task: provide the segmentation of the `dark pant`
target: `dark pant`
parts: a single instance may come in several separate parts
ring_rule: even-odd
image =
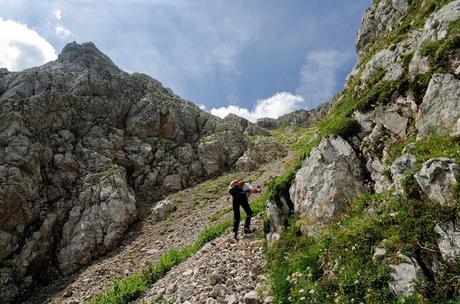
[[[245,229],[249,229],[251,221],[251,218],[253,214],[248,202],[248,201],[237,202],[233,201],[234,222],[233,231],[237,233],[240,221],[240,206],[242,207],[245,212],[247,216],[245,222]]]

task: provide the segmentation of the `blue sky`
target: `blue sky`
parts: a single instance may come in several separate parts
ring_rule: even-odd
[[[356,61],[354,42],[363,12],[370,4],[371,0],[234,0],[97,0],[60,1],[34,0],[0,0],[0,65],[16,70],[40,64],[53,59],[66,43],[92,41],[120,67],[129,72],[143,72],[157,79],[182,97],[192,101],[220,117],[232,111],[253,120],[261,116],[278,116],[298,108],[312,108],[327,100],[342,88],[346,76]]]

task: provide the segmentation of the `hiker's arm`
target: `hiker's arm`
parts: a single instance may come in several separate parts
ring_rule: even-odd
[[[261,191],[261,189],[260,188],[251,186],[249,189],[249,192],[252,193],[260,193]]]

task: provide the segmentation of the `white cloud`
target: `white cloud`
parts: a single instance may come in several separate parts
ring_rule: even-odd
[[[60,37],[67,37],[71,35],[73,35],[71,31],[66,28],[62,25],[58,24],[55,28],[56,35]]]
[[[306,56],[306,61],[301,69],[299,83],[296,93],[300,95],[314,107],[328,100],[336,93],[338,81],[337,76],[338,69],[353,55],[351,53],[341,52],[334,50],[326,50],[322,51],[313,51]]]
[[[54,11],[54,16],[55,16],[57,20],[61,20],[62,18],[61,10],[59,9],[58,9]]]
[[[306,101],[301,96],[292,94],[288,92],[279,92],[269,98],[257,101],[255,106],[252,110],[232,105],[226,107],[214,108],[210,109],[210,113],[219,117],[223,118],[231,113],[245,118],[253,122],[254,122],[259,118],[265,117],[276,118],[285,114],[289,113],[302,107],[302,104]]]
[[[57,58],[56,52],[52,45],[42,37],[35,31],[27,27],[27,25],[18,23],[12,20],[5,20],[0,17],[0,67],[5,67],[10,70],[16,71],[35,66],[40,65]]]

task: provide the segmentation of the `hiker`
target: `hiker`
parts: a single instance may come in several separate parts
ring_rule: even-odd
[[[244,232],[246,234],[253,232],[250,228],[251,219],[252,215],[252,211],[249,204],[248,198],[251,193],[260,193],[261,191],[260,187],[254,187],[247,183],[242,180],[232,180],[229,186],[229,192],[232,196],[232,200],[234,216],[234,223],[233,230],[235,239],[238,240],[238,229],[240,221],[240,205],[247,215],[245,223]]]

